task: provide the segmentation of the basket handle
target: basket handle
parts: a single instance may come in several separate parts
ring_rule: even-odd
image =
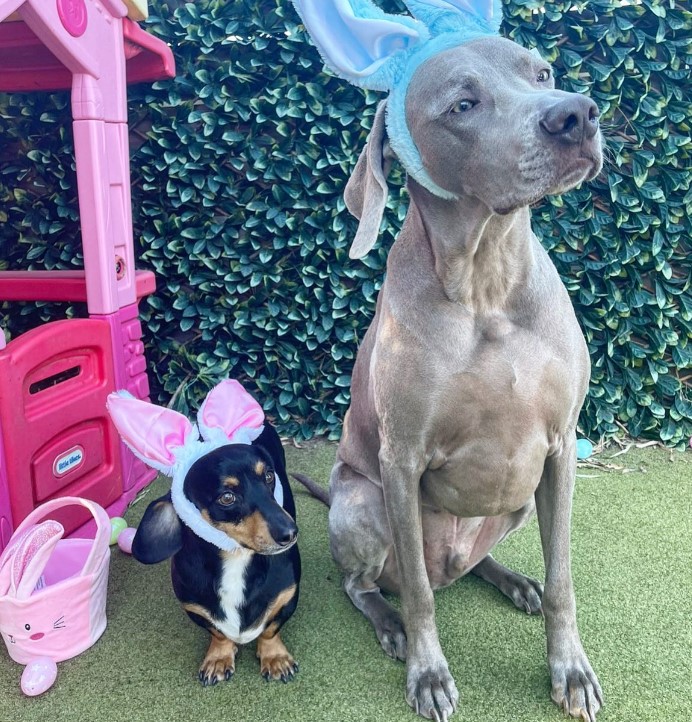
[[[99,567],[103,553],[109,549],[109,545],[111,530],[110,519],[107,513],[98,503],[84,498],[66,496],[53,499],[34,509],[21,523],[12,535],[16,537],[32,525],[37,524],[49,514],[57,509],[67,506],[75,505],[84,507],[90,512],[95,521],[97,529],[92,547],[84,566],[82,574],[90,574],[95,572]]]

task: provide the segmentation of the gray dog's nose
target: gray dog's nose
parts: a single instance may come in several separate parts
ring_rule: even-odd
[[[589,98],[578,94],[570,94],[570,96],[545,110],[539,123],[542,129],[550,136],[565,143],[578,145],[585,139],[593,138],[598,129],[599,110],[595,102]]]

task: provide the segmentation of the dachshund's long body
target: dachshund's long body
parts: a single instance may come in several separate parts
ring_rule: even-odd
[[[207,521],[236,541],[241,547],[233,551],[223,550],[202,539],[180,521],[172,505],[170,493],[149,504],[133,542],[133,556],[143,563],[155,563],[172,556],[171,575],[175,594],[190,618],[211,633],[210,645],[199,671],[199,680],[206,686],[230,678],[234,672],[237,646],[256,641],[262,676],[287,681],[297,670],[297,665],[280,639],[279,632],[297,606],[301,570],[299,551],[296,543],[295,505],[286,474],[284,453],[277,432],[269,424],[252,444],[228,444],[208,453],[193,464],[186,476],[183,489],[186,497],[200,510]],[[275,500],[275,484],[282,484],[283,506]]]

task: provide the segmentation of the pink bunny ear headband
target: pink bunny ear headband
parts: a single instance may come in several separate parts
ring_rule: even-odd
[[[241,548],[239,544],[205,520],[198,509],[183,493],[184,480],[194,462],[217,448],[233,443],[250,444],[263,432],[264,413],[261,407],[236,380],[225,379],[211,390],[205,399],[198,413],[196,426],[180,413],[135,398],[125,391],[109,394],[107,407],[112,420],[124,441],[136,456],[152,467],[172,478],[171,499],[177,515],[199,537],[221,549],[231,551]],[[283,490],[280,480],[275,485],[275,499],[279,505],[283,506]]]

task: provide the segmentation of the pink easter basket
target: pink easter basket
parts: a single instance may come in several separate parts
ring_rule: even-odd
[[[75,497],[64,497],[52,500],[35,509],[18,527],[0,558],[0,631],[11,658],[18,663],[27,664],[38,657],[47,657],[58,663],[83,652],[97,641],[106,627],[106,602],[110,553],[109,543],[111,530],[109,517],[103,508],[92,501]],[[62,538],[64,531],[62,525],[51,519],[41,521],[54,511],[67,505],[78,505],[87,508],[96,521],[97,531],[94,539]]]

